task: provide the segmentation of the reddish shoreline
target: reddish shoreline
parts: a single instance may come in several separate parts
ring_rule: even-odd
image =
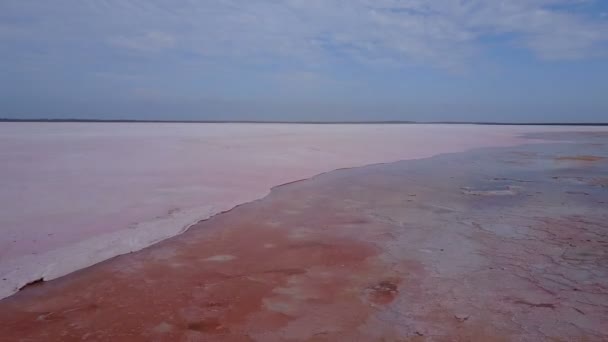
[[[26,338],[41,340],[125,340],[286,341],[384,340],[493,341],[528,339],[601,340],[608,337],[608,294],[605,273],[606,212],[601,210],[608,196],[600,180],[608,169],[608,137],[598,136],[591,142],[490,149],[418,160],[339,171],[275,189],[268,197],[236,208],[194,226],[185,233],[135,253],[120,256],[54,281],[34,285],[0,302],[0,334],[8,340]],[[513,190],[507,194],[500,192],[506,188]]]
[[[181,233],[194,223],[242,204],[264,197],[273,186],[311,177],[335,169],[427,157],[442,153],[458,152],[485,146],[509,146],[526,141],[518,135],[539,128],[522,126],[494,127],[466,125],[379,125],[250,124],[104,123],[7,123],[0,124],[0,162],[3,166],[0,177],[0,225],[4,229],[0,241],[0,299],[9,296],[28,283],[41,279],[50,280],[118,255],[132,252]],[[601,127],[544,127],[543,130],[606,130]]]

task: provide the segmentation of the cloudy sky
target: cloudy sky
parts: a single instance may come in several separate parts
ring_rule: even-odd
[[[608,121],[608,0],[205,0],[0,0],[0,117],[31,118],[73,118],[211,120],[375,120],[594,121]]]

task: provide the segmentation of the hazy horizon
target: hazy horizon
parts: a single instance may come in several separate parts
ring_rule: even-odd
[[[401,1],[397,0],[311,1],[230,0],[216,1],[32,1],[5,0],[0,3],[0,118],[47,119],[266,121],[415,121],[548,122],[608,122],[608,2],[599,0],[515,0],[506,2],[485,0]]]

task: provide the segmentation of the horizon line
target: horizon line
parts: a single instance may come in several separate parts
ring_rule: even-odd
[[[0,118],[0,122],[36,122],[65,123],[71,122],[94,123],[224,123],[228,124],[233,123],[264,124],[451,124],[496,125],[535,125],[558,126],[608,126],[608,122],[509,122],[477,121],[419,121],[397,120],[384,120],[372,121],[368,120],[354,121],[320,121],[316,120],[304,121],[297,120],[293,121],[283,120],[156,120],[134,119],[89,119],[59,118],[55,119],[49,118],[17,119],[19,118]]]

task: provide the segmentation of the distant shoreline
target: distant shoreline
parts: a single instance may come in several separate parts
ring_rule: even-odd
[[[542,126],[608,126],[608,122],[604,123],[594,123],[576,122],[572,123],[562,122],[533,122],[529,123],[519,122],[504,122],[448,121],[433,121],[429,122],[407,121],[272,121],[250,120],[115,120],[93,119],[22,119],[0,118],[0,123],[5,122],[34,122],[57,123],[211,123],[215,124],[220,123],[224,123],[228,124],[235,123],[260,124],[448,124],[461,125],[465,124],[482,125],[496,125],[519,126],[523,125]]]

